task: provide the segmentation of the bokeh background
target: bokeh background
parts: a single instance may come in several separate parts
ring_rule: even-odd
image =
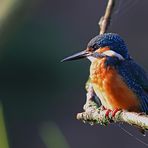
[[[106,127],[100,126],[91,126],[77,121],[75,117],[77,113],[82,111],[83,104],[85,103],[85,91],[84,86],[89,74],[89,61],[84,60],[66,63],[60,63],[61,59],[85,48],[89,40],[99,33],[98,21],[104,12],[107,1],[101,0],[12,0],[0,0],[0,98],[1,102],[0,109],[0,147],[3,148],[91,148],[102,148],[115,147],[126,148],[130,147],[139,148],[144,148],[145,146],[123,131],[116,125],[110,125]],[[128,46],[130,52],[134,59],[146,69],[148,69],[148,60],[147,56],[148,52],[147,46],[148,40],[148,8],[148,0],[117,0],[117,3],[109,31],[118,33],[124,38]],[[127,126],[125,128],[144,141],[148,143],[148,138],[141,136],[135,128]]]

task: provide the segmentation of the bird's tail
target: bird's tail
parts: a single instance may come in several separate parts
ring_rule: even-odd
[[[127,134],[132,137],[137,141],[142,144],[148,147],[148,143],[147,143],[140,139],[136,136],[134,135],[123,127],[121,124],[117,124],[118,127]],[[141,130],[143,131],[139,131],[144,135],[142,136],[146,136],[146,135],[145,131]]]

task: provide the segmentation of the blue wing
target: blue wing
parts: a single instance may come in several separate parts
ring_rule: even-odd
[[[146,72],[137,64],[131,59],[130,60],[126,60],[121,62],[121,63],[116,65],[116,67],[119,73],[122,77],[123,79],[130,89],[132,89],[134,93],[138,96],[140,103],[141,111],[147,113],[148,113],[148,77]]]

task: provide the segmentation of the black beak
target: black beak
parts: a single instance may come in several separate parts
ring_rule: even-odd
[[[89,51],[83,50],[85,51],[82,51],[71,56],[67,57],[60,61],[62,62],[69,61],[76,60],[80,59],[85,58],[89,55],[91,54],[87,52]]]

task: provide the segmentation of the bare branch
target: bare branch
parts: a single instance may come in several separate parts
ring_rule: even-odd
[[[82,120],[83,122],[87,122],[93,125],[93,124],[97,124],[106,125],[110,123],[124,122],[129,124],[132,125],[136,125],[138,127],[143,129],[144,130],[148,130],[148,115],[133,112],[129,112],[125,110],[121,110],[116,113],[114,117],[112,117],[112,113],[111,111],[107,117],[106,118],[106,114],[107,110],[102,110],[102,109],[97,107],[97,103],[96,105],[92,100],[91,102],[90,100],[89,105],[85,111],[85,112],[77,114],[77,118],[78,120]]]
[[[99,22],[100,30],[100,34],[104,34],[108,28],[108,25],[109,27],[111,17],[113,10],[115,2],[115,0],[108,0],[108,2],[104,16],[102,16]]]

